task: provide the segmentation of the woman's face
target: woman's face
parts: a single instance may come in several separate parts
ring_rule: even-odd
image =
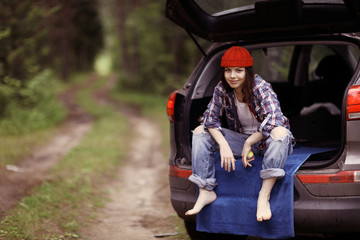
[[[230,86],[231,88],[235,89],[239,88],[240,89],[242,88],[245,82],[245,75],[246,75],[245,71],[245,67],[225,67],[224,72],[224,76],[226,81]]]

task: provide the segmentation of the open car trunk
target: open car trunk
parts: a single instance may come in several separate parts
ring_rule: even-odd
[[[239,45],[249,50],[254,59],[254,71],[272,85],[281,105],[282,112],[289,118],[291,130],[297,142],[286,166],[294,164],[292,157],[302,156],[293,175],[285,174],[293,180],[290,185],[295,189],[284,191],[294,193],[289,206],[293,206],[295,231],[301,233],[336,233],[359,232],[359,225],[356,218],[360,213],[359,201],[360,197],[359,183],[360,161],[360,133],[360,76],[359,72],[360,40],[360,0],[254,0],[248,1],[166,0],[166,17],[183,28],[193,39],[204,55],[182,89],[171,93],[168,103],[168,114],[170,121],[170,147],[169,174],[172,203],[177,212],[187,223],[195,219],[185,215],[186,211],[192,207],[196,199],[196,186],[187,179],[192,173],[191,153],[192,131],[201,123],[203,114],[213,94],[214,88],[220,80],[221,71],[220,64],[222,55],[230,46]],[[206,53],[193,35],[213,42],[212,47]],[[224,118],[221,124],[226,127]]]
[[[325,152],[314,154],[307,160],[303,167],[317,168],[329,166],[336,161],[343,151],[345,144],[345,138],[342,134],[345,127],[345,107],[344,96],[347,92],[346,88],[350,82],[359,57],[359,50],[356,46],[343,41],[325,42],[320,40],[314,41],[277,43],[273,45],[270,43],[245,46],[251,53],[254,58],[254,71],[271,84],[279,99],[283,113],[289,118],[291,130],[297,141],[296,147],[302,146],[318,148],[328,148]],[[223,52],[230,46],[219,44],[218,52],[209,52],[209,60],[203,66],[199,66],[201,70],[193,90],[187,114],[189,121],[189,130],[194,129],[201,121],[201,117],[211,99],[214,88],[220,80],[220,62]],[[191,131],[189,131],[189,144],[191,141]],[[224,118],[223,126],[226,127]]]
[[[219,43],[220,51],[204,53],[205,60],[195,72],[199,76],[192,76],[192,80],[188,83],[191,89],[191,98],[186,97],[184,119],[189,121],[189,126],[183,126],[186,130],[184,143],[185,147],[185,158],[191,159],[191,131],[199,124],[199,120],[211,98],[213,90],[219,79],[220,70],[219,66],[221,57],[226,48],[230,46],[229,41],[241,45],[246,42],[245,46],[251,53],[255,61],[254,67],[256,72],[272,85],[278,96],[283,112],[290,120],[291,129],[299,145],[330,149],[325,154],[313,154],[303,166],[318,167],[326,167],[338,160],[345,145],[345,113],[344,96],[355,69],[359,56],[359,46],[350,43],[351,39],[342,33],[360,32],[360,0],[334,0],[330,1],[316,0],[278,0],[266,1],[262,0],[244,1],[167,0],[166,7],[166,16],[176,24],[183,28],[195,39],[192,34],[207,40]],[[194,83],[194,78],[199,80]]]

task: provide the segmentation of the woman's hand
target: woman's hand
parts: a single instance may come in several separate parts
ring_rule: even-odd
[[[234,171],[235,169],[235,161],[236,161],[233,155],[233,153],[228,143],[220,131],[215,129],[209,128],[208,129],[209,131],[212,136],[218,144],[220,149],[221,165],[222,169],[224,167],[226,172],[227,171],[230,172],[232,167]]]
[[[256,143],[263,139],[263,136],[261,132],[255,132],[245,141],[242,152],[242,162],[245,168],[248,166],[251,167],[253,166],[249,163],[254,160],[255,160],[255,158],[254,156],[250,157],[248,157],[249,153],[251,150],[251,146]]]
[[[253,154],[249,158],[249,154],[251,151],[251,145],[250,145],[246,142],[245,141],[242,153],[242,162],[245,168],[248,166],[251,167],[253,166],[249,163],[254,160],[255,160],[255,158]]]
[[[222,169],[224,167],[226,172],[227,171],[230,172],[232,167],[235,172],[235,163],[236,159],[234,158],[233,153],[231,149],[227,143],[225,144],[220,145],[220,149],[221,165]]]

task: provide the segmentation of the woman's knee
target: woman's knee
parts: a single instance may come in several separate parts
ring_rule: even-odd
[[[278,126],[280,127],[276,127],[270,132],[272,133],[270,133],[273,139],[275,140],[279,140],[283,138],[288,135],[288,130],[284,127]]]
[[[203,125],[200,125],[194,129],[193,132],[194,135],[199,135],[201,133],[205,133],[205,129],[204,129]]]

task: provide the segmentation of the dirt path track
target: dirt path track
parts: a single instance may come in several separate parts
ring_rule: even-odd
[[[136,138],[132,140],[130,153],[126,159],[125,166],[119,170],[117,179],[107,186],[110,193],[110,202],[101,211],[98,216],[98,220],[94,221],[87,229],[82,231],[81,235],[86,239],[102,239],[106,240],[123,239],[153,239],[155,234],[174,231],[171,225],[173,212],[168,204],[168,188],[164,178],[166,170],[166,163],[160,149],[161,138],[158,133],[157,127],[151,122],[145,119],[134,117],[130,118],[136,132]]]
[[[108,93],[110,88],[114,86],[116,78],[111,76],[107,85],[94,93],[94,97],[100,104],[110,104],[123,114],[128,117],[130,126],[134,133],[129,139],[131,142],[128,156],[122,160],[124,164],[118,171],[117,178],[113,180],[104,186],[108,191],[110,200],[106,206],[101,209],[96,220],[90,220],[80,232],[82,239],[110,240],[153,239],[156,234],[164,235],[168,233],[173,234],[175,230],[173,224],[175,216],[169,201],[169,192],[167,174],[167,162],[163,154],[161,133],[157,124],[142,116],[134,109],[110,98]],[[0,219],[22,198],[27,195],[34,186],[38,185],[45,179],[49,177],[47,173],[52,166],[62,159],[65,154],[75,147],[91,128],[93,120],[91,116],[85,112],[76,104],[74,96],[79,88],[87,86],[97,79],[93,74],[86,83],[64,93],[61,98],[65,105],[69,110],[68,118],[60,128],[59,133],[45,145],[35,151],[29,156],[15,165],[0,169]]]
[[[109,94],[105,91],[115,83],[113,78],[107,88],[97,94],[96,98],[102,103],[115,105],[119,111],[125,113],[134,132],[134,137],[132,138],[128,155],[124,160],[124,166],[118,170],[117,178],[106,186],[110,194],[110,201],[100,212],[97,219],[89,224],[89,226],[81,231],[81,235],[85,239],[101,239],[105,240],[126,239],[130,240],[134,239],[154,239],[156,234],[170,233],[174,233],[174,227],[172,224],[174,217],[174,213],[170,206],[167,173],[167,162],[164,156],[161,148],[162,144],[161,132],[156,124],[113,100],[103,97]]]
[[[89,80],[84,85],[80,85],[70,90],[63,93],[60,98],[68,110],[68,115],[65,121],[60,127],[58,134],[55,136],[43,146],[38,148],[30,155],[21,160],[15,165],[6,166],[6,168],[0,168],[0,219],[3,218],[7,211],[11,208],[15,206],[15,204],[25,196],[29,194],[29,192],[34,186],[38,185],[47,177],[47,173],[50,168],[59,161],[61,161],[62,157],[78,144],[79,142],[91,128],[93,120],[93,118],[75,103],[74,96],[78,89],[92,83],[95,79],[95,76],[91,76]]]

